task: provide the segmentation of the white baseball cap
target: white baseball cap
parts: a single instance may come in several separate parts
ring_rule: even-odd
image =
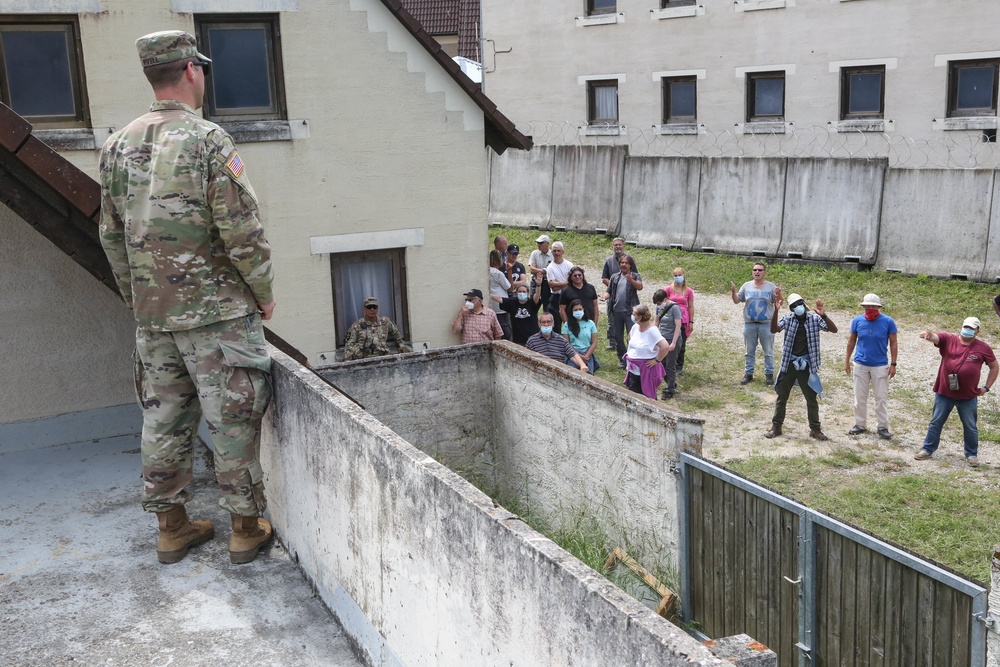
[[[979,319],[975,317],[967,317],[963,322],[963,327],[970,327],[979,330],[981,326],[981,323]]]

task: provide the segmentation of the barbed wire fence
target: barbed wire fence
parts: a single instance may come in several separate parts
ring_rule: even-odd
[[[738,128],[714,131],[698,126],[696,134],[666,134],[654,127],[645,128],[619,125],[592,127],[583,122],[557,121],[520,121],[515,124],[521,132],[532,137],[536,146],[574,145],[627,146],[630,155],[670,157],[776,157],[799,158],[886,159],[889,167],[913,169],[1000,169],[1000,145],[984,131],[949,132],[940,137],[916,139],[889,132],[832,130],[832,125],[799,127],[787,123],[783,133],[750,131]]]

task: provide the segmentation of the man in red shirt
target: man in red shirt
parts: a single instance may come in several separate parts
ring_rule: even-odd
[[[922,448],[913,457],[918,460],[929,459],[938,447],[942,428],[953,408],[957,409],[964,430],[964,454],[970,466],[978,466],[978,442],[977,411],[978,397],[990,390],[1000,373],[1000,366],[991,347],[977,337],[981,324],[978,318],[970,317],[965,319],[959,336],[942,332],[934,333],[925,330],[919,334],[922,339],[929,341],[938,347],[942,358],[934,386],[935,400],[929,428]],[[989,371],[984,387],[979,386],[983,364],[988,365]]]

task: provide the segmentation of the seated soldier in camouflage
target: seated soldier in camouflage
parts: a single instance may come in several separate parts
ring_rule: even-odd
[[[345,361],[356,360],[391,354],[388,344],[389,341],[395,341],[399,347],[399,352],[411,352],[411,347],[404,342],[395,324],[387,317],[378,315],[378,300],[373,297],[369,297],[364,300],[365,317],[355,322],[351,327],[347,335],[344,358]]]

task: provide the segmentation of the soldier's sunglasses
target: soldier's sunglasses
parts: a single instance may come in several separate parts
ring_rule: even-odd
[[[368,305],[363,307],[366,309],[378,309],[378,305]]]
[[[197,67],[203,68],[203,73],[207,74],[210,69],[210,63],[206,62],[198,61],[192,61],[191,64]]]

